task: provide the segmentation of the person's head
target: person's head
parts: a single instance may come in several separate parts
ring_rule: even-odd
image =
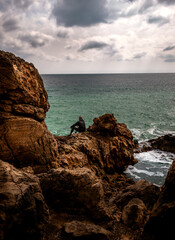
[[[83,120],[83,119],[80,115],[79,117],[79,121]]]

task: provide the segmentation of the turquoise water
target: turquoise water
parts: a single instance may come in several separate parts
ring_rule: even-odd
[[[70,131],[70,126],[77,121],[78,116],[82,115],[86,123],[87,127],[93,123],[93,118],[97,117],[106,113],[113,113],[119,122],[125,123],[132,132],[135,138],[141,141],[154,138],[169,133],[175,134],[175,74],[171,73],[169,74],[101,74],[67,75],[42,75],[49,98],[50,108],[46,118],[46,123],[49,129],[53,134],[62,135],[68,135]],[[174,155],[167,153],[157,152],[154,151],[153,153],[136,155],[140,163],[132,167],[128,168],[127,173],[135,179],[143,178],[161,185],[163,182]],[[165,163],[159,165],[159,159]],[[153,163],[149,160],[154,159]]]

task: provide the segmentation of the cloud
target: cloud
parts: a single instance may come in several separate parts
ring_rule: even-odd
[[[47,36],[47,35],[35,32],[33,33],[20,35],[19,38],[22,41],[26,42],[32,46],[34,48],[36,48],[44,46],[51,38],[52,37]]]
[[[70,32],[67,30],[59,30],[57,33],[57,37],[62,38],[64,39],[69,37],[70,36]]]
[[[133,59],[140,59],[146,55],[146,53],[144,52],[140,53],[139,53],[135,55],[134,55]]]
[[[163,51],[169,51],[175,49],[175,45],[171,46],[169,46],[163,49]]]
[[[175,4],[175,1],[173,0],[158,0],[159,3],[167,4],[168,5]]]
[[[160,56],[163,60],[164,58],[164,62],[171,63],[175,62],[175,55],[170,54],[166,55]]]
[[[91,41],[88,41],[81,46],[79,50],[80,52],[92,49],[98,49],[98,50],[106,47],[109,46],[107,43],[103,42],[90,40]]]
[[[16,30],[19,28],[18,23],[16,19],[9,19],[5,21],[4,21],[2,25],[3,29],[4,29],[4,31],[8,32]]]
[[[149,16],[149,18],[147,20],[148,23],[151,24],[158,24],[160,26],[170,22],[171,21],[167,18],[160,16]]]
[[[146,10],[154,5],[154,1],[152,0],[146,0],[140,8],[139,11],[140,15],[141,14],[146,11]]]
[[[8,9],[17,8],[22,9],[26,9],[35,1],[33,0],[0,0],[0,11],[3,12],[7,11]]]
[[[108,13],[107,4],[108,0],[60,0],[56,0],[52,13],[52,14],[56,19],[56,21],[58,25],[63,25],[67,27],[76,26],[85,26],[85,27],[93,25],[100,23],[104,23],[108,21],[109,11]]]

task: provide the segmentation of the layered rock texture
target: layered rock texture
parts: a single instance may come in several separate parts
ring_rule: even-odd
[[[48,224],[49,219],[49,211],[43,197],[38,178],[35,176],[18,170],[11,165],[7,163],[0,160],[0,175],[1,179],[0,184],[0,239],[41,239],[44,234],[44,227]]]
[[[48,130],[44,122],[45,116],[49,108],[48,97],[43,85],[43,81],[34,66],[17,57],[12,54],[0,51],[0,163],[0,239],[5,240],[28,239],[41,240],[99,240],[144,240],[156,240],[167,239],[167,233],[173,237],[173,220],[175,213],[175,161],[171,167],[164,185],[162,189],[144,180],[136,182],[126,177],[122,172],[129,164],[136,164],[133,152],[134,143],[132,134],[125,124],[118,123],[115,117],[110,113],[94,119],[93,125],[89,127],[85,133],[74,134],[70,137],[63,137],[53,136]],[[174,145],[174,140],[169,136],[163,140]],[[160,148],[162,140],[158,139],[158,143],[151,143]]]
[[[150,143],[152,148],[155,149],[161,149],[159,150],[170,152],[175,153],[175,136],[174,136],[170,134],[163,136],[156,139],[150,140],[149,143]]]
[[[0,158],[13,164],[18,167],[30,166],[35,167],[36,171],[40,171],[42,167],[46,169],[53,165],[53,164],[57,159],[57,143],[52,135],[48,130],[44,122],[46,114],[49,108],[48,97],[41,78],[36,68],[31,64],[26,62],[20,58],[15,57],[13,54],[0,51],[0,130],[1,134],[0,139]]]
[[[70,137],[56,137],[58,143],[59,159],[62,164],[61,166],[74,168],[77,167],[87,167],[94,171],[97,176],[105,177],[107,173],[107,175],[112,175],[116,173],[121,173],[128,165],[132,165],[138,162],[134,159],[133,150],[133,138],[132,134],[125,124],[118,123],[115,117],[111,114],[106,114],[102,116],[93,120],[94,124],[87,129],[87,132],[78,134],[75,134]]]

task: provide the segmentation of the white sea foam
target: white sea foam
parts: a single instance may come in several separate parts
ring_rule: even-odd
[[[151,151],[139,153],[137,153],[136,152],[135,157],[138,161],[145,162],[160,163],[164,164],[168,164],[170,165],[175,157],[175,154],[167,152],[165,152],[158,150],[153,150]]]
[[[162,177],[165,175],[161,172],[153,172],[145,170],[137,169],[137,168],[133,166],[129,166],[125,172],[126,173],[128,173],[135,176],[137,178],[141,178],[136,174],[141,174],[151,176],[157,176]]]

